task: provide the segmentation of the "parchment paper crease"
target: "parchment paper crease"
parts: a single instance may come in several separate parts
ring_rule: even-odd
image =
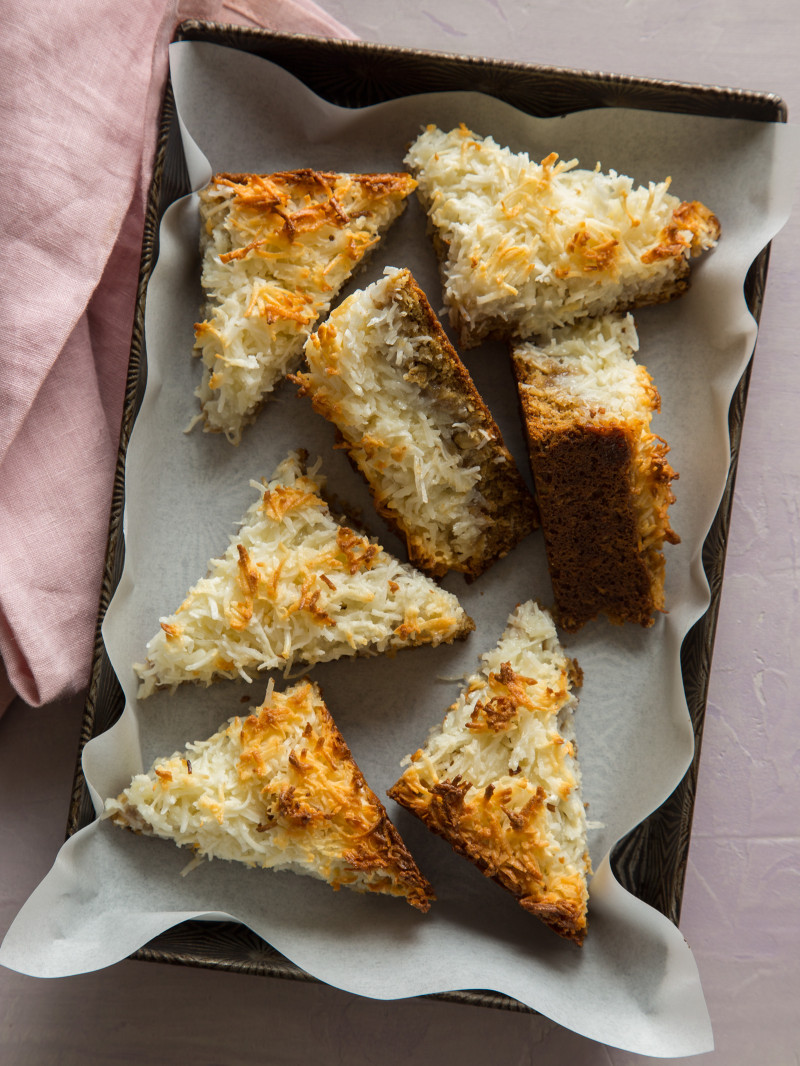
[[[680,473],[671,521],[683,540],[667,550],[667,613],[649,630],[595,623],[563,642],[585,671],[577,722],[584,791],[593,823],[590,931],[582,951],[560,940],[524,913],[511,898],[390,802],[386,805],[439,898],[427,917],[394,899],[365,897],[304,878],[212,862],[180,877],[188,856],[170,843],[124,834],[107,822],[96,822],[65,843],[52,870],[19,914],[0,952],[4,965],[35,975],[58,976],[109,966],[182,919],[227,914],[252,928],[288,958],[321,980],[360,995],[389,999],[460,988],[495,988],[596,1041],[655,1056],[693,1055],[711,1049],[712,1037],[695,961],[681,934],[666,918],[620,889],[606,858],[615,841],[665,800],[693,759],[693,732],[683,693],[679,656],[682,638],[710,601],[701,563],[701,547],[721,498],[729,463],[727,417],[730,398],[754,348],[756,327],[741,294],[747,268],[788,217],[790,169],[797,157],[796,130],[774,125],[609,109],[538,121],[478,93],[410,97],[354,112],[320,101],[287,73],[260,59],[213,45],[185,43],[171,49],[172,77],[193,188],[201,187],[212,172],[314,168],[369,171],[402,169],[406,146],[429,121],[448,128],[460,121],[540,160],[551,151],[646,181],[672,176],[675,195],[707,203],[722,220],[722,241],[696,266],[691,291],[675,304],[639,312],[640,353],[663,397],[653,428],[671,444],[670,461]],[[333,444],[332,431],[286,382],[236,449],[219,436],[182,432],[194,414],[200,366],[190,353],[200,300],[196,200],[192,195],[170,206],[162,223],[160,257],[149,287],[146,320],[148,388],[126,458],[125,572],[105,620],[104,640],[128,701],[120,722],[85,748],[83,767],[97,808],[155,758],[210,734],[227,718],[261,702],[268,679],[156,695],[138,705],[131,663],[226,541],[254,496],[249,480],[269,475],[288,451],[299,446],[322,458],[332,492],[355,507],[387,548],[404,558],[403,549],[376,518],[362,484]],[[471,586],[454,575],[445,580],[477,622],[477,631],[459,646],[406,651],[395,657],[318,665],[312,672],[367,779],[380,796],[396,780],[402,758],[418,746],[458,693],[457,679],[477,669],[480,653],[495,643],[514,604],[532,596],[547,604],[551,595],[540,534],[534,534]],[[378,277],[386,265],[408,266],[437,308],[442,294],[422,212],[415,201],[347,292]],[[485,345],[464,358],[527,478],[528,467],[507,355],[500,346]]]

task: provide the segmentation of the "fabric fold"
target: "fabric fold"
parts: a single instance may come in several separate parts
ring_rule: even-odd
[[[293,32],[352,38],[352,33],[309,0],[145,0],[133,6],[114,0],[81,0],[65,5],[53,0],[40,0],[9,11],[0,47],[4,72],[2,126],[4,186],[15,193],[0,203],[4,261],[12,265],[0,296],[0,327],[6,340],[0,360],[0,655],[7,680],[0,688],[0,715],[16,694],[35,707],[78,692],[88,683],[134,311],[144,217],[168,62],[168,45],[179,22],[192,18]]]

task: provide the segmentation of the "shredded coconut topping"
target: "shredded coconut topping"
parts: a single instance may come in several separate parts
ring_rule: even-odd
[[[405,160],[415,174],[441,254],[446,303],[464,344],[476,344],[489,333],[525,338],[580,319],[664,298],[664,290],[685,274],[687,259],[714,245],[720,229],[717,220],[701,203],[682,203],[668,192],[670,179],[635,187],[631,178],[609,171],[579,169],[577,160],[562,161],[554,152],[537,164],[525,153],[515,153],[487,137],[478,136],[463,126],[446,133],[430,125],[413,144]]]
[[[566,852],[572,869],[584,871],[586,846],[585,810],[581,798],[573,719],[577,701],[571,692],[570,664],[560,646],[552,618],[530,600],[516,609],[496,647],[484,654],[481,672],[469,678],[458,701],[450,708],[442,724],[432,730],[424,748],[405,760],[423,780],[432,785],[444,781],[457,781],[469,785],[466,802],[484,792],[487,786],[510,790],[506,806],[511,810],[522,810],[539,788],[544,788],[548,846],[554,855]]]
[[[640,346],[633,317],[629,314],[603,316],[554,332],[546,343],[539,345],[530,342],[516,346],[513,354],[531,370],[535,369],[546,375],[549,389],[564,393],[564,399],[572,403],[578,402],[602,414],[626,417],[642,417],[657,404],[650,376],[645,367],[637,364],[634,357]]]
[[[440,725],[432,730],[425,746],[406,759],[407,768],[388,795],[407,808],[483,871],[514,894],[522,905],[564,936],[581,943],[586,931],[587,877],[591,870],[574,732],[572,683],[580,683],[580,670],[561,650],[552,618],[530,600],[515,609],[497,646],[483,656],[482,671],[470,678]]]
[[[418,379],[418,369],[436,365],[436,341],[420,326],[420,319],[404,295],[409,272],[388,269],[384,278],[350,296],[331,315],[305,347],[310,374],[299,376],[305,390],[312,393],[314,407],[334,422],[350,447],[349,452],[372,486],[377,505],[400,515],[406,537],[422,543],[421,554],[446,568],[469,560],[478,549],[489,520],[480,486],[481,469],[475,458],[491,439],[479,420],[463,409],[461,421],[453,421],[452,404],[443,403],[435,387],[428,390]]]
[[[189,744],[184,752],[156,760],[148,774],[138,774],[120,796],[106,801],[104,816],[124,828],[169,839],[196,852],[196,857],[182,872],[195,868],[204,858],[239,861],[253,867],[288,870],[326,880],[336,889],[341,886],[405,896],[412,905],[426,911],[433,893],[420,874],[377,797],[368,786],[333,721],[318,688],[306,680],[282,692],[268,691],[265,702],[248,719],[232,718],[209,739]]]
[[[141,680],[140,699],[161,687],[172,687],[189,680],[209,683],[218,678],[251,678],[254,672],[277,668],[289,671],[295,662],[310,664],[346,656],[376,654],[407,645],[448,642],[469,632],[474,626],[454,596],[411,567],[395,559],[376,542],[337,522],[321,495],[324,479],[314,471],[304,472],[301,458],[295,453],[282,463],[269,483],[250,482],[258,495],[222,557],[210,561],[207,576],[196,584],[175,613],[161,620],[159,632],[148,644],[146,662],[134,666]]]

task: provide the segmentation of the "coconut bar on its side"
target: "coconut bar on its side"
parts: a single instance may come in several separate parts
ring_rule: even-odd
[[[674,499],[670,485],[677,476],[666,459],[667,443],[650,432],[651,420],[661,401],[646,369],[634,361],[638,338],[632,316],[608,316],[556,332],[548,344],[538,347],[530,343],[516,346],[513,357],[558,619],[565,630],[574,631],[601,614],[616,623],[632,622],[650,627],[656,612],[664,609],[665,543],[679,543],[666,512]]]
[[[304,349],[309,370],[293,377],[318,412],[334,423],[352,462],[367,479],[377,510],[406,541],[411,562],[435,577],[454,570],[476,578],[538,525],[535,504],[493,418],[417,283],[408,270],[387,269],[382,279],[348,297],[313,334]]]

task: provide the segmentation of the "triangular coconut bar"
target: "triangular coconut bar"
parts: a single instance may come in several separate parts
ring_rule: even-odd
[[[612,171],[579,169],[577,160],[561,160],[554,152],[538,163],[462,126],[447,132],[430,125],[412,145],[405,161],[419,181],[418,193],[426,208],[443,275],[445,301],[462,347],[473,347],[487,337],[525,339],[586,317],[668,301],[688,289],[691,259],[714,246],[720,234],[719,220],[699,201],[683,202],[669,191],[670,179],[635,187],[633,179]]]
[[[106,801],[105,816],[124,828],[165,838],[195,850],[195,856],[239,861],[255,867],[289,870],[323,879],[337,889],[342,886],[405,897],[412,906],[427,912],[435,893],[422,876],[380,801],[368,786],[330,714],[317,686],[305,680],[282,692],[268,690],[265,702],[244,720],[234,717],[208,740],[190,744],[184,752],[156,760],[148,774],[137,775],[119,797]]]
[[[328,173],[305,169],[275,174],[217,174],[200,194],[202,285],[206,299],[204,319],[195,326],[195,349],[204,362],[203,380],[196,391],[202,410],[196,421],[203,420],[205,430],[225,433],[230,441],[238,444],[243,428],[252,420],[266,397],[299,360],[305,342],[318,319],[326,313],[339,290],[401,212],[416,183],[407,173],[371,174]]]
[[[292,376],[318,412],[335,424],[353,463],[368,481],[377,509],[406,542],[411,562],[437,577],[455,569],[475,578],[508,552],[538,524],[535,504],[502,438],[501,432],[430,306],[428,300],[408,270],[387,269],[383,278],[352,294],[335,309],[304,348],[309,372]]]
[[[185,681],[211,682],[220,678],[252,677],[257,672],[276,668],[287,670],[295,663],[311,664],[347,656],[373,655],[414,645],[436,645],[466,636],[475,626],[454,595],[442,589],[423,574],[389,554],[378,543],[335,519],[321,494],[324,480],[316,471],[306,472],[302,455],[294,452],[280,465],[269,483],[251,482],[258,495],[222,557],[210,561],[207,576],[195,585],[175,613],[160,620],[160,630],[147,646],[146,662],[133,666],[141,679],[140,698],[166,686],[172,688]]]
[[[551,617],[534,603],[528,601],[514,611],[497,647],[483,656],[483,669],[471,678],[439,728],[433,730],[425,746],[407,759],[408,767],[388,795],[420,818],[431,829],[517,898],[521,905],[562,936],[581,944],[585,936],[590,862],[586,841],[586,824],[573,729],[573,684],[580,681],[579,669],[562,651]]]

